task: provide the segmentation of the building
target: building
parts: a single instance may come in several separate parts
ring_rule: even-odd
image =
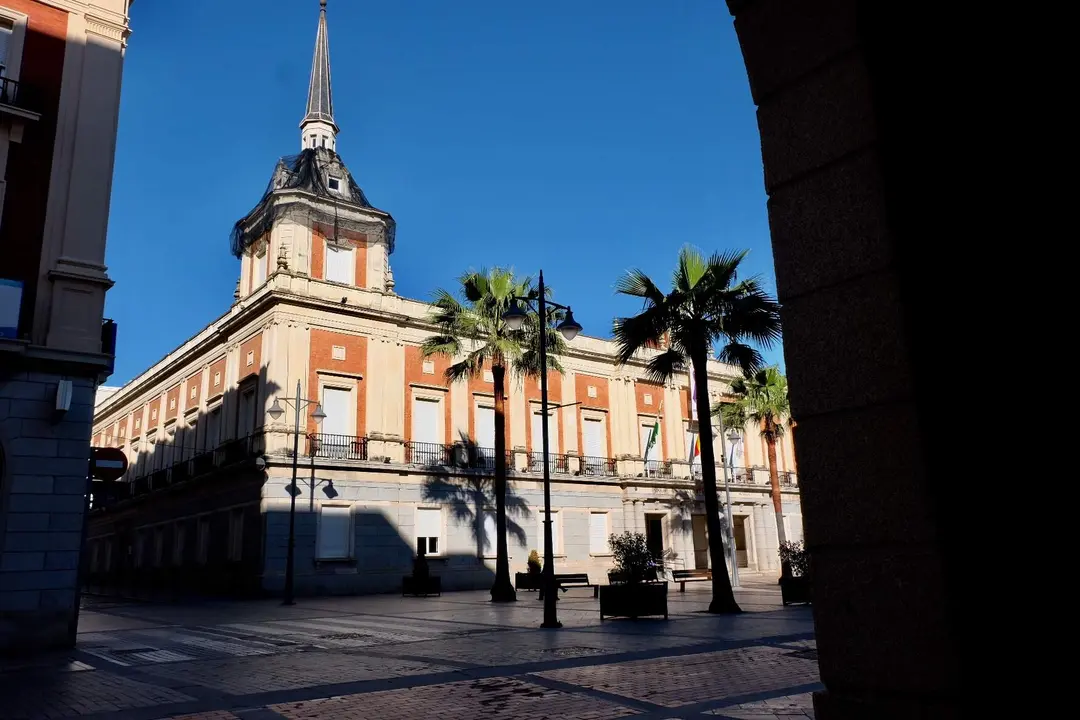
[[[372,206],[337,152],[338,127],[333,110],[326,9],[322,4],[299,154],[279,160],[262,201],[235,226],[231,247],[242,265],[233,304],[221,317],[97,406],[94,444],[124,448],[131,462],[127,482],[105,490],[91,515],[88,543],[90,583],[209,592],[275,593],[283,589],[294,446],[298,454],[296,585],[300,594],[395,591],[420,546],[447,588],[489,587],[493,578],[494,552],[491,483],[494,428],[491,375],[452,385],[445,380],[446,359],[421,357],[420,344],[433,332],[427,304],[396,295],[390,264],[397,226],[390,214]],[[611,342],[579,335],[561,361],[566,371],[549,377],[550,401],[561,406],[549,415],[555,553],[561,570],[604,576],[611,564],[606,537],[622,530],[642,531],[670,567],[706,567],[705,517],[691,456],[688,384],[653,385],[644,379],[645,359],[618,367]],[[530,549],[541,550],[540,436],[543,424],[538,379],[509,382],[510,550],[512,569],[523,572]],[[751,570],[777,570],[775,517],[768,492],[765,449],[756,433],[736,445],[733,511],[739,563]],[[789,537],[801,537],[801,519],[790,437],[779,450]],[[275,402],[297,395],[319,402],[327,417],[318,426],[305,408],[296,434],[291,407],[275,422],[267,412]],[[735,372],[716,362],[710,369],[717,398]],[[658,418],[662,429],[652,458],[643,457],[645,440]]]
[[[84,518],[87,468],[95,387],[111,373],[115,328],[103,319],[104,295],[112,283],[103,266],[124,52],[128,31],[128,0],[0,0],[0,217],[0,482],[0,650],[61,645],[74,641],[77,579]]]

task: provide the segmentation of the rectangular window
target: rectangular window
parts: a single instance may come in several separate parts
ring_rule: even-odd
[[[317,560],[344,560],[350,557],[353,544],[351,540],[352,515],[350,507],[334,506],[321,506],[320,511],[318,529]]]
[[[418,554],[423,553],[427,555],[439,555],[442,551],[441,535],[442,527],[442,514],[441,509],[416,509],[416,545]]]
[[[201,565],[205,565],[208,559],[211,536],[211,526],[209,517],[202,517],[197,520],[196,557],[197,563]]]
[[[497,556],[497,520],[495,512],[491,511],[485,511],[483,515],[483,555],[489,557]]]
[[[254,272],[252,286],[252,291],[260,287],[266,280],[267,276],[267,256],[265,246],[261,251],[253,256]]]
[[[492,452],[495,445],[495,416],[493,407],[478,406],[476,409],[475,428],[476,442],[480,448],[485,448],[488,452]]]
[[[608,540],[609,536],[608,519],[608,513],[604,512],[592,512],[590,515],[589,535],[590,543],[590,553],[594,555],[605,555],[610,554],[610,550]]]
[[[331,191],[338,192],[340,191],[340,179],[336,177],[329,177],[328,180],[328,187]]]
[[[172,555],[172,561],[174,566],[183,566],[184,560],[186,533],[186,526],[181,522],[174,524]]]
[[[10,19],[4,18],[0,18],[0,77],[7,77],[7,68],[9,64],[8,57],[9,49],[12,42],[14,31],[14,24]],[[7,100],[7,98],[0,98],[0,100]]]
[[[325,277],[327,281],[352,285],[354,270],[354,256],[351,248],[338,246],[327,241],[326,248],[326,268]]]
[[[583,418],[582,432],[583,436],[583,454],[588,457],[599,458],[607,458],[606,436],[604,432],[603,420],[592,418]]]
[[[255,414],[256,394],[254,385],[241,390],[240,397],[240,401],[238,405],[237,428],[237,437],[241,438],[249,435],[254,430],[255,420]]]
[[[555,555],[560,555],[562,551],[561,536],[561,522],[560,517],[561,513],[557,511],[553,511],[551,515],[552,523],[553,551]],[[541,547],[541,556],[546,552],[544,521],[547,515],[541,510],[538,515],[540,537],[539,544]]]
[[[243,523],[244,517],[242,509],[235,509],[230,512],[229,521],[229,535],[228,556],[229,562],[238,562],[242,560],[243,552]]]
[[[204,448],[209,450],[216,448],[220,441],[221,413],[221,405],[208,412],[206,416],[205,429]]]
[[[439,434],[440,403],[436,400],[418,397],[413,399],[412,418],[412,440],[416,442],[440,444],[441,440]]]

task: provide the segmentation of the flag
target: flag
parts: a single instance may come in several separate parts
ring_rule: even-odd
[[[657,441],[660,430],[659,416],[654,422],[654,424],[648,439],[644,453],[644,458],[646,462],[648,461],[650,452],[655,445]]]
[[[688,369],[689,391],[690,400],[689,405],[690,424],[694,439],[690,452],[689,462],[692,464],[700,457],[700,434],[699,429],[694,428],[697,420],[697,414],[696,401],[697,397],[696,390],[696,386],[691,365]]]

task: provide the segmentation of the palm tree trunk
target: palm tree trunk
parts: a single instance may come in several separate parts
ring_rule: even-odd
[[[707,365],[708,353],[707,348],[703,347],[691,353],[696,391],[696,410],[698,419],[701,450],[701,465],[708,540],[712,571],[712,600],[709,607],[709,613],[740,613],[741,609],[735,599],[728,574],[723,541],[724,534],[720,519],[715,457],[713,448],[711,424],[711,410],[709,402]]]
[[[772,421],[768,419],[766,429],[766,440],[769,466],[769,473],[771,493],[776,520],[778,540],[781,544],[787,542],[786,532],[784,527],[782,501],[777,465],[776,434],[772,426]],[[781,562],[782,577],[789,577],[791,573],[789,563]]]
[[[505,393],[504,389],[505,367],[496,361],[492,366],[493,383],[494,387],[495,462],[496,532],[497,558],[495,579],[491,591],[492,602],[507,602],[516,601],[516,592],[510,580],[507,541],[506,502],[507,480],[505,424]]]

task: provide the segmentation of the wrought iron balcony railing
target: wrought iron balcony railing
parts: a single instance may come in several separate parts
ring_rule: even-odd
[[[668,479],[673,477],[673,466],[671,461],[659,460],[650,460],[645,462],[645,477],[656,478],[663,478]]]
[[[405,463],[410,464],[428,466],[454,466],[454,446],[436,443],[418,442],[410,441],[405,443]]]
[[[319,458],[346,460],[368,460],[368,439],[364,437],[319,433],[314,433],[307,436],[307,455]]]
[[[617,465],[615,459],[602,457],[586,456],[580,457],[580,474],[584,476],[605,476],[612,477],[617,476]]]
[[[548,458],[549,472],[554,473],[561,473],[565,474],[570,472],[569,463],[570,455],[554,453],[549,453]],[[527,462],[526,471],[530,473],[542,473],[544,454],[541,452],[529,452],[527,456]]]

